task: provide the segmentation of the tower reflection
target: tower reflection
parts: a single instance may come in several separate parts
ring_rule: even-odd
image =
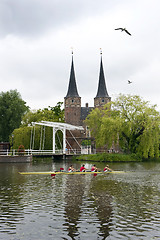
[[[68,235],[69,236],[70,236],[73,240],[75,236],[79,235],[78,230],[77,224],[81,214],[81,209],[83,198],[84,193],[85,189],[85,176],[81,175],[82,176],[69,175],[71,176],[66,176],[66,182],[65,199],[64,197],[65,205],[65,217],[66,221],[65,226],[67,227]]]
[[[98,235],[104,238],[101,239],[106,239],[109,235],[109,226],[111,222],[112,206],[111,207],[112,197],[107,190],[107,186],[106,182],[102,181],[94,181],[94,179],[92,179],[90,189],[90,195],[93,200],[93,206],[95,209],[95,211],[99,220],[99,224],[100,224]]]
[[[106,182],[102,181],[97,181],[94,176],[83,176],[85,175],[78,176],[74,175],[70,176],[66,176],[65,189],[65,195],[64,199],[65,205],[65,226],[67,229],[68,235],[73,239],[80,234],[81,230],[80,228],[82,221],[86,220],[90,222],[89,218],[92,218],[92,214],[94,211],[94,219],[97,215],[96,225],[97,226],[93,225],[92,234],[96,227],[98,231],[98,236],[102,239],[106,239],[109,235],[111,220],[112,208],[111,201],[112,203],[112,198],[108,191],[107,192],[107,187]],[[86,230],[89,234],[87,227],[89,223],[86,221]],[[85,207],[85,213],[84,210],[84,205]],[[84,222],[83,225],[84,228]]]

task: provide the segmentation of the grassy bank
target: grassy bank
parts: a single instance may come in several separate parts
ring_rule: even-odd
[[[115,154],[107,153],[99,153],[95,154],[85,155],[76,156],[75,159],[79,161],[91,161],[108,162],[134,162],[132,161],[141,162],[142,160],[142,158],[141,158],[135,154],[117,154],[113,153]]]

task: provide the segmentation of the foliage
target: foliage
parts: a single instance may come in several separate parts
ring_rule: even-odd
[[[88,116],[85,122],[89,126],[91,133],[91,135],[95,138],[96,144],[97,147],[101,147],[105,145],[107,145],[108,149],[110,149],[114,141],[115,145],[118,141],[118,133],[121,126],[122,122],[119,118],[117,111],[111,111],[111,103],[109,103],[105,105],[103,109],[99,109],[97,108],[93,110],[92,111]]]
[[[86,123],[89,127],[91,131],[92,136],[95,137],[97,147],[98,146],[103,146],[107,144],[108,148],[117,143],[125,153],[137,153],[145,158],[152,157],[159,158],[159,131],[160,115],[158,111],[156,111],[156,105],[150,106],[149,102],[143,100],[138,96],[127,95],[127,96],[120,94],[116,99],[111,105],[111,109],[107,104],[104,109],[96,109],[91,112],[86,121]]]
[[[58,102],[56,106],[54,107],[50,107],[50,106],[47,108],[35,110],[30,111],[26,114],[24,116],[22,120],[22,124],[23,126],[27,126],[33,122],[45,121],[64,122],[64,109],[61,110],[62,102]]]
[[[23,145],[20,145],[18,148],[18,154],[20,155],[24,155],[25,151],[25,149]]]
[[[19,127],[21,123],[22,117],[29,109],[30,108],[26,106],[26,102],[22,100],[21,96],[20,95],[17,91],[18,90],[11,90],[9,91],[0,93],[0,141],[6,142],[4,141],[9,141],[9,137],[14,129]]]
[[[139,158],[141,157],[135,154],[119,154],[103,153],[98,153],[96,154],[84,155],[76,156],[76,160],[89,161],[107,162],[127,162],[142,161],[142,158]]]
[[[57,122],[63,122],[64,120],[64,112],[63,108],[61,111],[61,108],[62,102],[58,102],[56,106],[54,107],[49,107],[44,109],[40,109],[36,111],[30,111],[26,113],[22,120],[22,124],[20,128],[15,129],[13,133],[14,135],[14,141],[13,146],[16,150],[17,149],[19,145],[23,144],[24,145],[26,149],[41,149],[39,148],[44,149],[51,150],[52,148],[52,141],[53,131],[51,127],[38,126],[36,125],[33,129],[32,122],[48,121]],[[62,140],[63,136],[61,131],[57,131],[56,134],[56,142],[57,148],[61,148]],[[31,142],[32,139],[32,144]]]
[[[13,133],[14,137],[13,142],[13,148],[15,149],[19,149],[17,148],[21,145],[24,145],[26,149],[29,149],[30,147],[31,130],[31,127],[29,127],[23,126],[25,127],[21,127],[14,130]],[[10,140],[11,142],[11,138],[10,136]]]
[[[82,146],[90,146],[91,144],[91,140],[83,140],[81,143]]]
[[[61,105],[62,107],[63,102],[58,102],[56,106],[54,107],[50,107],[49,105],[50,110],[54,112],[54,115],[57,120],[57,122],[65,121],[64,120],[64,110],[65,109],[61,110]]]

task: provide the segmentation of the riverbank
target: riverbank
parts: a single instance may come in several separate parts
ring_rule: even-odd
[[[25,163],[32,162],[32,155],[20,155],[18,156],[19,155],[12,156],[14,155],[10,155],[6,156],[8,155],[4,155],[2,156],[1,154],[0,159],[0,163]]]
[[[74,157],[75,160],[80,161],[84,161],[107,162],[140,162],[150,160],[155,161],[160,161],[160,159],[143,159],[139,156],[135,154],[126,154],[104,153],[98,153],[96,154],[82,155]]]

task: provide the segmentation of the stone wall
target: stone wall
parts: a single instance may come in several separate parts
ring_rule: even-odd
[[[0,163],[22,163],[31,162],[32,160],[32,155],[26,155],[24,156],[0,156]]]

